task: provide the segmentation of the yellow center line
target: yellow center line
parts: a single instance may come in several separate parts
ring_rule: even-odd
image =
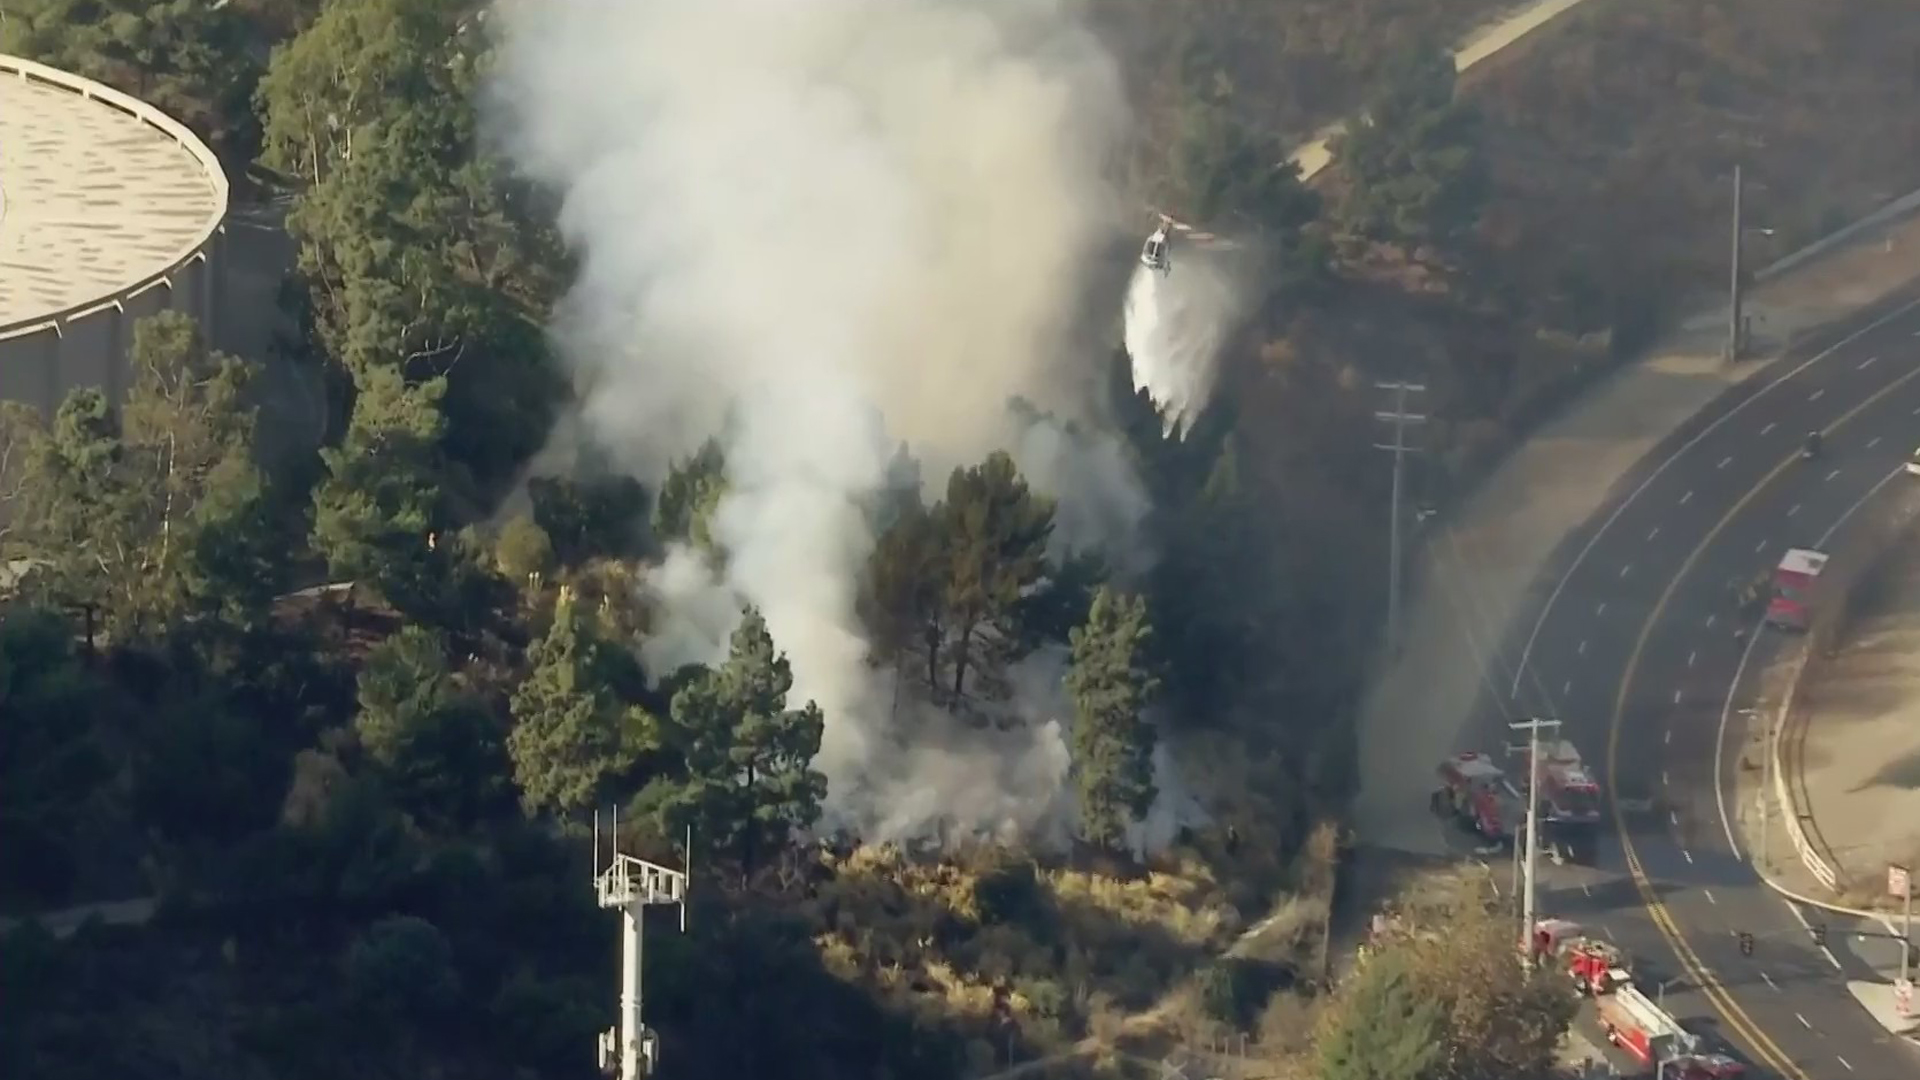
[[[1686,973],[1696,981],[1725,1022],[1737,1032],[1764,1064],[1792,1080],[1811,1080],[1746,1013],[1691,947],[1654,889],[1639,860],[1626,826],[1612,778],[1617,775],[1620,735],[1630,690],[1646,645],[1675,592],[1708,547],[1755,498],[1792,466],[1799,452],[1787,456],[1727,511],[1689,554],[1668,583],[1642,627],[1623,672],[1610,721],[1606,759],[1610,807],[1629,873],[1655,926],[1674,951]],[[1823,436],[1832,434],[1874,404],[1920,374],[1918,367],[1865,398],[1822,431]]]

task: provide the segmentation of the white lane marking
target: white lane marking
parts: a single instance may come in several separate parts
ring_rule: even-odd
[[[1671,729],[1665,730],[1663,741],[1666,744],[1670,744],[1671,740]]]
[[[1711,614],[1706,619],[1705,625],[1707,629],[1712,629],[1716,623],[1717,615]]]
[[[1679,824],[1677,815],[1677,811],[1670,810],[1669,814],[1670,818],[1670,824],[1677,826]]]
[[[1760,973],[1763,979],[1776,993],[1781,992],[1779,987],[1765,971]]]
[[[1649,542],[1657,537],[1660,531],[1659,526],[1655,525],[1650,531],[1647,538]]]
[[[1710,890],[1703,888],[1702,892],[1709,903],[1717,906],[1717,902]]]
[[[1667,786],[1670,784],[1668,771],[1663,770],[1662,775],[1662,782],[1663,786]]]
[[[1535,644],[1560,595],[1587,557],[1630,506],[1677,462],[1728,421],[1777,388],[1864,336],[1904,316],[1920,306],[1920,299],[1915,299],[1870,322],[1735,404],[1670,454],[1624,499],[1617,505],[1602,524],[1588,539],[1557,581],[1531,628],[1516,666],[1509,693],[1510,699],[1516,699]],[[1690,491],[1680,501],[1684,503],[1692,496]],[[1915,415],[1920,415],[1920,408],[1915,408]]]
[[[1729,456],[1720,461],[1716,468],[1723,470],[1734,461],[1734,457],[1730,455]]]
[[[1687,666],[1690,668],[1694,666],[1697,659],[1697,650],[1690,651],[1687,662]]]
[[[1798,905],[1782,898],[1782,902],[1800,925],[1811,935],[1812,931],[1812,925],[1801,911]],[[1844,970],[1836,956],[1827,945],[1820,945],[1819,950],[1836,970]]]
[[[1827,475],[1825,479],[1830,482],[1842,473],[1840,469],[1836,468]]]
[[[1563,688],[1562,697],[1566,698],[1570,697],[1571,684],[1571,680],[1569,679],[1563,683]]]
[[[1621,578],[1625,578],[1630,573],[1632,566],[1631,562],[1622,566],[1618,575]]]
[[[1603,924],[1600,927],[1603,937],[1610,941],[1610,942],[1614,940],[1613,936],[1609,927]]]
[[[1854,1067],[1842,1056],[1836,1054],[1836,1060],[1849,1071],[1854,1071]],[[1920,334],[1916,334],[1916,336],[1920,336]]]
[[[1755,647],[1759,643],[1765,617],[1756,621],[1753,632],[1748,635],[1747,642],[1726,693],[1715,739],[1714,768],[1714,790],[1718,812],[1731,852],[1740,857],[1743,849],[1732,828],[1724,787],[1724,753],[1734,700]],[[1844,511],[1815,542],[1814,548],[1823,548],[1843,525],[1885,486],[1904,473],[1904,466],[1898,466],[1891,471]],[[1839,969],[1839,963],[1828,950],[1828,959]],[[1798,909],[1789,903],[1790,908],[1799,917]],[[1710,629],[1713,621],[1711,615],[1707,621]]]
[[[1882,440],[1882,436],[1876,435],[1869,440],[1866,444],[1866,448],[1870,449],[1878,445]]]
[[[1602,601],[1596,606],[1595,613],[1596,617],[1604,614],[1607,606],[1606,602]]]
[[[1762,636],[1760,630],[1764,624],[1764,615],[1760,621],[1756,621],[1754,631],[1748,635],[1746,644],[1742,651],[1724,700],[1716,735],[1713,772],[1716,803],[1730,850],[1736,858],[1741,857],[1743,849],[1733,830],[1724,792],[1724,750],[1727,739],[1727,731],[1735,697],[1757,644]]]
[[[1583,639],[1577,647],[1577,655],[1584,656],[1589,641]]]
[[[1812,1031],[1812,1026],[1803,1015],[1796,1012],[1795,1014],[1800,1023],[1808,1030]]]
[[[1590,897],[1592,895],[1590,886],[1586,882],[1582,882],[1581,887],[1583,894]]]
[[[1693,496],[1693,492],[1690,488],[1680,499],[1678,504],[1684,505],[1690,501]],[[1916,415],[1920,415],[1920,409],[1916,409]]]
[[[1777,427],[1777,422],[1769,422],[1761,429],[1760,434],[1765,435],[1769,433]]]
[[[1864,370],[1876,363],[1879,357],[1876,355],[1868,358],[1859,365],[1857,370]]]
[[[1673,695],[1673,703],[1677,705],[1681,703],[1682,697],[1682,690],[1676,689]]]
[[[1808,399],[1809,403],[1817,401],[1824,396],[1825,392],[1824,388],[1812,392]]]
[[[1763,539],[1755,546],[1755,554],[1764,551],[1767,545],[1767,540]]]
[[[1788,516],[1791,517],[1797,515],[1801,508],[1801,504],[1795,502],[1788,512]]]
[[[1688,864],[1691,865],[1695,862],[1689,850],[1683,848],[1682,851],[1683,856]]]

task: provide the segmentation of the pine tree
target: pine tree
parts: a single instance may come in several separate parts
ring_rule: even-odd
[[[860,603],[861,616],[870,634],[874,662],[900,669],[913,659],[929,687],[937,687],[945,635],[941,604],[946,550],[936,517],[916,501],[902,505],[886,530],[879,535],[868,561]]]
[[[705,673],[675,694],[671,707],[673,732],[686,760],[687,778],[661,805],[668,824],[675,832],[692,825],[703,850],[736,860],[749,875],[765,853],[787,844],[794,831],[817,822],[826,790],[825,776],[810,767],[820,748],[825,721],[815,702],[793,709],[787,700],[793,681],[790,663],[775,647],[762,616],[749,607],[733,636],[730,656],[722,667]]]
[[[552,628],[528,653],[533,669],[513,694],[510,704],[515,723],[506,743],[524,805],[531,811],[569,815],[586,811],[598,802],[609,782],[632,767],[642,754],[658,743],[658,724],[643,710],[625,703],[610,689],[608,647],[594,635],[589,614],[576,604],[570,589],[563,588],[556,603]]]
[[[654,533],[663,540],[691,543],[712,555],[720,554],[718,544],[712,532],[714,514],[727,488],[725,455],[717,440],[709,439],[693,457],[673,463],[659,491],[653,518]]]
[[[1046,576],[1048,544],[1054,530],[1054,502],[1031,491],[1009,454],[996,451],[979,466],[956,470],[950,475],[945,502],[933,514],[945,549],[941,605],[948,676],[935,695],[957,708],[969,701],[969,677],[974,678],[972,697],[993,701],[1005,696],[1004,669],[1019,653],[1018,610],[1022,600]]]
[[[1104,585],[1095,595],[1085,624],[1071,632],[1072,667],[1066,682],[1076,710],[1072,736],[1075,781],[1079,799],[1083,836],[1088,842],[1110,851],[1121,847],[1128,822],[1143,819],[1157,794],[1153,781],[1154,729],[1144,715],[1160,685],[1147,666],[1147,645],[1151,634],[1144,598],[1120,595]]]

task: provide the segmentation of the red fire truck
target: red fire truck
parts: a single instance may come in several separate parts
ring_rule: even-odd
[[[1566,974],[1580,995],[1597,997],[1630,980],[1631,974],[1625,954],[1609,943],[1586,935],[1579,924],[1564,920],[1549,919],[1536,922],[1531,948],[1535,957],[1552,963]]]
[[[1486,754],[1468,751],[1442,761],[1437,770],[1442,786],[1431,795],[1431,805],[1436,812],[1456,819],[1493,844],[1510,843],[1524,816],[1524,800],[1507,779],[1504,772]]]
[[[1765,618],[1768,624],[1784,629],[1804,631],[1810,627],[1817,594],[1817,584],[1829,556],[1813,549],[1794,548],[1784,554],[1774,573],[1772,591]]]
[[[1535,958],[1548,960],[1567,974],[1577,993],[1593,998],[1601,1027],[1611,1045],[1621,1048],[1655,1070],[1656,1080],[1728,1080],[1744,1075],[1744,1065],[1729,1056],[1708,1051],[1699,1035],[1689,1032],[1634,985],[1626,956],[1611,944],[1585,935],[1578,924],[1563,920],[1549,919],[1536,922],[1529,946]]]
[[[1593,861],[1603,821],[1601,788],[1598,782],[1586,768],[1577,749],[1571,741],[1560,740],[1542,745],[1539,776],[1542,837],[1549,856],[1557,862],[1567,861],[1588,865]]]

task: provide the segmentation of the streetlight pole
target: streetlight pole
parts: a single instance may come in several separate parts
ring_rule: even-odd
[[[1910,867],[1902,865],[1889,865],[1889,883],[1900,886],[1896,891],[1902,895],[1904,912],[1901,940],[1900,986],[1909,986],[1910,974],[1910,955],[1912,951],[1912,932],[1913,892]]]
[[[1773,775],[1775,724],[1775,718],[1770,711],[1767,715],[1762,747],[1763,759],[1763,783],[1760,795],[1759,850],[1759,866],[1770,867],[1769,826],[1773,803]],[[1747,710],[1750,717],[1754,710]]]

